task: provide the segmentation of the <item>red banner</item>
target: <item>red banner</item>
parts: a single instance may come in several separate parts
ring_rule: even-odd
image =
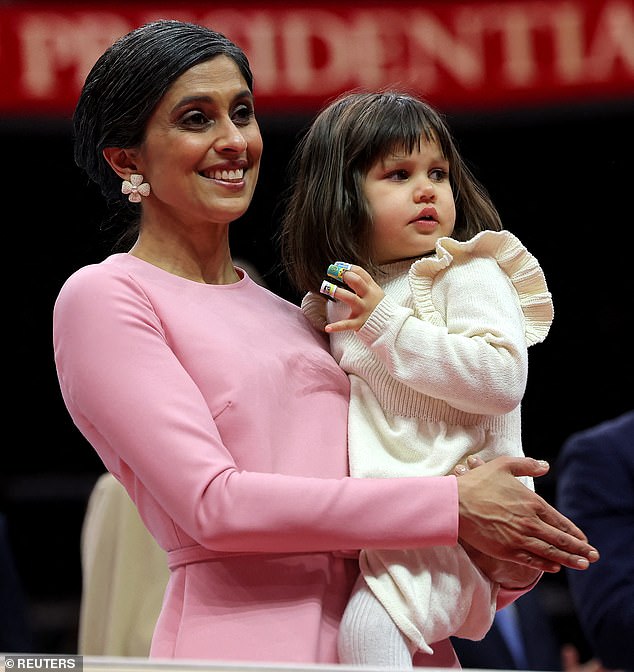
[[[190,2],[184,7],[137,3],[108,3],[81,7],[55,3],[0,6],[0,114],[7,116],[51,116],[70,115],[87,71],[110,43],[136,26],[158,18],[176,18],[204,24],[226,34],[246,50],[254,72],[258,111],[288,114],[313,110],[327,99],[347,89],[401,86],[414,90],[444,110],[493,109],[625,99],[634,100],[634,0],[509,0],[502,2],[427,2],[293,4]]]

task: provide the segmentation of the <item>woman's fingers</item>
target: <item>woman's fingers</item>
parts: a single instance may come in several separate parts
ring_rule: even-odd
[[[587,537],[583,531],[579,528],[569,519],[538,496],[541,507],[536,511],[541,520],[552,528],[556,537],[553,541],[555,545],[564,547],[573,551],[582,547],[576,543],[571,543],[570,536],[581,542],[588,542]],[[581,544],[585,548],[588,544]]]
[[[598,552],[585,542],[561,533],[558,529],[546,525],[536,531],[536,536],[527,538],[521,543],[522,547],[515,553],[515,561],[526,566],[534,567],[544,561],[543,570],[553,573],[559,570],[561,566],[579,570],[587,569],[591,563],[599,559]]]
[[[501,560],[507,560],[547,572],[557,572],[563,566],[575,569],[584,569],[599,558],[599,554],[588,542],[582,531],[568,519],[547,503],[544,499],[522,484],[515,476],[537,476],[547,472],[548,464],[529,458],[497,458],[491,461],[464,472],[458,479],[460,521],[459,526],[459,536],[478,550]]]

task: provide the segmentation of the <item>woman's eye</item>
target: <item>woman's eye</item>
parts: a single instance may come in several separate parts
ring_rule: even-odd
[[[246,125],[252,121],[255,115],[253,107],[246,105],[240,105],[236,107],[232,114],[232,118],[233,122],[237,125]]]
[[[191,110],[184,115],[181,119],[181,124],[187,126],[203,126],[209,123],[209,118],[202,112],[198,110]]]

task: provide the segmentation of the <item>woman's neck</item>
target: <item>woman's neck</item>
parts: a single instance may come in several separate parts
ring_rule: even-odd
[[[147,230],[142,228],[138,239],[129,251],[130,254],[175,275],[197,282],[208,284],[232,284],[240,279],[234,268],[228,242],[228,235],[214,236],[212,231],[203,237],[197,238],[180,235],[158,236]]]

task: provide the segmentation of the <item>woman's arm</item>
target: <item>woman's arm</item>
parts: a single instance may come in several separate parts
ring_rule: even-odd
[[[238,466],[217,425],[227,411],[221,404],[225,394],[214,397],[215,416],[201,393],[201,388],[182,365],[171,346],[179,320],[173,321],[169,337],[154,308],[161,295],[153,303],[133,279],[120,273],[104,280],[104,270],[85,272],[64,289],[55,308],[55,352],[62,391],[77,424],[98,451],[108,468],[120,478],[137,504],[141,514],[164,547],[177,546],[183,533],[210,549],[233,552],[303,552],[357,548],[405,548],[456,544],[459,535],[484,553],[554,572],[560,565],[577,566],[577,555],[589,553],[590,547],[569,522],[516,480],[513,475],[539,476],[546,471],[537,461],[522,458],[485,466],[457,480],[454,476],[399,479],[356,479],[344,477],[346,399],[342,399],[342,445],[330,446],[320,438],[336,419],[313,412],[315,432],[306,434],[304,415],[296,437],[310,448],[300,452],[294,441],[297,475],[273,472],[274,464],[263,471],[252,459],[261,453],[256,434],[243,447],[253,467]],[[202,316],[196,312],[178,347],[199,349],[213,331],[213,324],[200,326]],[[211,386],[223,375],[235,377],[232,363],[213,360]],[[339,467],[328,477],[316,469],[334,449]],[[251,315],[254,333],[260,334],[268,304],[257,317]],[[225,357],[235,351],[235,367],[244,359],[240,348],[223,349]],[[249,387],[263,363],[257,360],[250,369]],[[256,398],[264,405],[270,396],[267,390]],[[298,371],[301,383],[314,370]],[[289,446],[275,446],[276,456]],[[232,428],[243,433],[241,421]]]

